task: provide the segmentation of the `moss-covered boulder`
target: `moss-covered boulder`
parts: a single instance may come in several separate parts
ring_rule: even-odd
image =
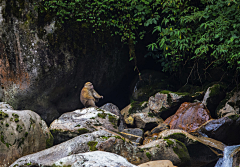
[[[231,116],[219,118],[220,119],[213,119],[208,121],[199,127],[196,131],[198,133],[203,136],[209,137],[222,142],[226,144],[227,145],[235,145],[240,144],[240,132],[239,134],[240,128],[240,116],[238,115],[231,115]]]
[[[16,160],[21,157],[30,154],[43,150],[53,145],[53,137],[48,128],[46,124],[39,115],[32,111],[28,110],[13,110],[12,107],[5,103],[0,102],[0,166],[8,166]]]
[[[171,83],[172,82],[168,82],[168,76],[162,72],[150,70],[144,70],[146,71],[141,71],[141,80],[138,75],[135,79],[134,77],[133,83],[131,85],[132,96],[130,97],[135,101],[147,101],[149,97],[160,91],[166,89],[170,89],[175,87],[169,83]]]
[[[169,130],[166,130],[158,134],[158,139],[175,139],[185,144],[189,153],[191,160],[191,166],[197,167],[202,166],[205,164],[208,164],[215,161],[220,157],[223,156],[223,153],[225,145],[222,143],[216,140],[210,138],[198,136],[198,137],[192,135],[183,130],[177,129],[173,129]]]
[[[150,110],[151,111],[155,114],[160,116],[161,118],[166,119],[170,116],[174,114],[182,103],[185,102],[191,102],[192,100],[190,94],[185,92],[186,93],[173,92],[166,90],[162,90],[149,98],[148,103]]]
[[[185,145],[181,142],[175,139],[158,139],[160,140],[153,141],[147,144],[138,147],[145,151],[147,156],[151,161],[154,160],[169,160],[175,165],[182,167],[186,167],[190,165],[190,157],[187,149]]]
[[[225,116],[229,116],[239,114],[240,99],[239,96],[240,98],[240,91],[237,92],[237,88],[236,86],[233,90],[227,93],[225,98],[220,102],[216,110],[216,114],[218,118],[224,117]],[[237,86],[240,87],[240,85]]]
[[[205,94],[203,99],[202,104],[204,104],[210,112],[211,113],[211,117],[213,118],[217,118],[216,113],[216,111],[215,111],[220,102],[222,101],[226,94],[224,91],[224,86],[220,84],[214,84],[214,85],[208,88]]]
[[[97,108],[91,107],[89,108],[81,109],[66,113],[62,115],[57,119],[52,122],[49,129],[50,129],[54,137],[54,144],[58,144],[60,143],[68,140],[82,134],[91,132],[96,131],[96,126],[102,126],[109,130],[117,132],[118,130],[118,126],[117,128],[119,118],[118,116],[108,111]]]

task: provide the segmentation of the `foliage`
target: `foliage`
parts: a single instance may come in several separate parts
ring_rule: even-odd
[[[239,8],[240,4],[240,0],[201,0],[197,1],[181,0],[162,0],[162,7],[163,9],[161,14],[164,18],[161,23],[162,24],[155,27],[153,33],[158,31],[159,37],[155,43],[148,45],[149,49],[156,53],[162,52],[163,53],[151,55],[161,61],[165,71],[177,71],[181,65],[185,65],[187,63],[191,64],[193,68],[201,61],[205,63],[206,69],[213,65],[213,67],[222,64],[226,64],[230,68],[236,68],[240,63],[239,57],[240,57],[240,14],[239,16],[240,10]]]
[[[178,71],[180,67],[188,65],[193,69],[198,67],[198,63],[203,62],[205,66],[204,71],[210,67],[214,67],[222,64],[234,69],[239,68],[240,60],[240,31],[240,14],[240,0],[199,0],[195,1],[191,0],[122,0],[118,1],[112,0],[71,0],[67,1],[63,0],[42,0],[40,7],[41,11],[51,13],[56,16],[56,23],[63,24],[69,20],[74,20],[82,23],[86,23],[93,28],[93,33],[101,31],[110,31],[111,35],[120,35],[123,42],[128,43],[129,49],[130,61],[134,59],[136,66],[135,46],[136,42],[141,39],[146,35],[146,30],[151,30],[151,26],[155,26],[152,37],[153,43],[148,45],[149,53],[145,56],[151,56],[161,63],[164,71]],[[158,32],[158,39],[154,41]]]

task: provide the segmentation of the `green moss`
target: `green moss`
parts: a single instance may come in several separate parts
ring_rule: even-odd
[[[148,112],[148,116],[150,117],[154,117],[155,116],[152,112]]]
[[[22,144],[24,144],[24,140],[25,140],[23,136],[22,138],[18,139],[18,148],[21,147]]]
[[[181,148],[180,148],[177,146],[173,148],[173,150],[178,156],[181,161],[182,164],[186,164],[185,165],[190,163],[189,158],[189,156],[187,148],[183,143],[177,140],[175,140],[177,144],[181,146]]]
[[[53,143],[54,139],[52,134],[50,133],[47,134],[48,137],[46,141],[46,149],[52,147],[53,145]]]
[[[103,112],[104,113],[98,113],[98,117],[105,119],[107,115],[107,114]]]
[[[110,122],[114,125],[118,124],[117,123],[117,119],[113,116],[110,114],[108,114],[108,118]]]
[[[16,130],[20,133],[21,133],[23,129],[18,123],[17,126]]]
[[[102,136],[100,137],[106,140],[110,138],[111,137]]]
[[[9,125],[10,124],[6,123],[6,127],[9,127]]]
[[[12,113],[12,116],[15,118],[19,118],[19,115],[18,114]]]
[[[29,136],[28,135],[28,132],[25,132],[25,137]]]
[[[102,126],[102,124],[100,123],[98,124],[94,124],[94,126]]]
[[[150,161],[152,156],[149,152],[148,152],[146,152],[146,156],[147,156]]]
[[[165,140],[167,144],[166,147],[168,147],[174,144],[174,142],[168,139],[164,139],[164,142]]]
[[[237,114],[233,115],[228,116],[228,118],[234,120],[232,121],[236,121],[240,116]]]
[[[142,104],[147,101],[138,102],[140,101],[134,101],[132,102],[131,103],[131,108],[129,110],[129,114],[132,114],[137,112],[138,111],[142,111],[145,107],[146,109],[145,105]]]
[[[8,114],[3,112],[4,111],[0,110],[0,120],[1,120],[8,117]]]
[[[96,145],[99,143],[94,141],[90,141],[87,143],[89,147],[90,152],[91,151],[96,151],[97,150]]]
[[[17,118],[14,119],[15,122],[19,122],[19,119]]]
[[[89,132],[89,130],[85,128],[82,128],[78,129],[78,131],[79,135],[84,134]]]
[[[163,138],[166,139],[175,139],[184,143],[185,143],[186,139],[187,138],[185,134],[181,133],[174,133],[166,137]]]
[[[221,85],[220,84],[216,84],[212,86],[209,90],[210,90],[210,94],[209,95],[210,97],[214,96],[219,95],[219,91],[221,90]]]

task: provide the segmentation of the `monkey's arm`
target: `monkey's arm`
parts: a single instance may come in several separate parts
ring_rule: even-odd
[[[94,99],[92,100],[96,99],[91,95],[90,95],[88,90],[87,89],[83,89],[82,92],[83,97],[86,99]]]
[[[93,95],[94,97],[100,99],[98,98],[103,98],[103,96],[100,96],[93,88]]]

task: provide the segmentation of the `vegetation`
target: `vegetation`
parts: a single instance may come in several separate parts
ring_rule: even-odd
[[[147,46],[151,52],[146,56],[151,56],[161,63],[164,71],[177,71],[184,66],[191,66],[193,69],[198,70],[199,63],[203,62],[205,72],[210,67],[214,67],[220,65],[225,65],[229,68],[235,69],[239,69],[240,59],[239,61],[240,51],[240,34],[239,30],[240,26],[239,22],[240,18],[239,11],[240,0],[199,0],[195,1],[183,0],[123,0],[119,1],[109,0],[96,0],[92,1],[80,0],[72,0],[68,1],[58,0],[41,1],[40,8],[43,13],[49,13],[57,18],[56,20],[57,24],[63,24],[69,20],[73,20],[87,24],[93,27],[93,33],[109,30],[112,35],[120,35],[122,41],[129,45],[129,50],[130,60],[134,59],[136,64],[135,48],[135,44],[146,35],[151,36],[145,31],[150,30],[154,27],[152,40],[157,39]],[[157,33],[159,37],[156,39]]]

